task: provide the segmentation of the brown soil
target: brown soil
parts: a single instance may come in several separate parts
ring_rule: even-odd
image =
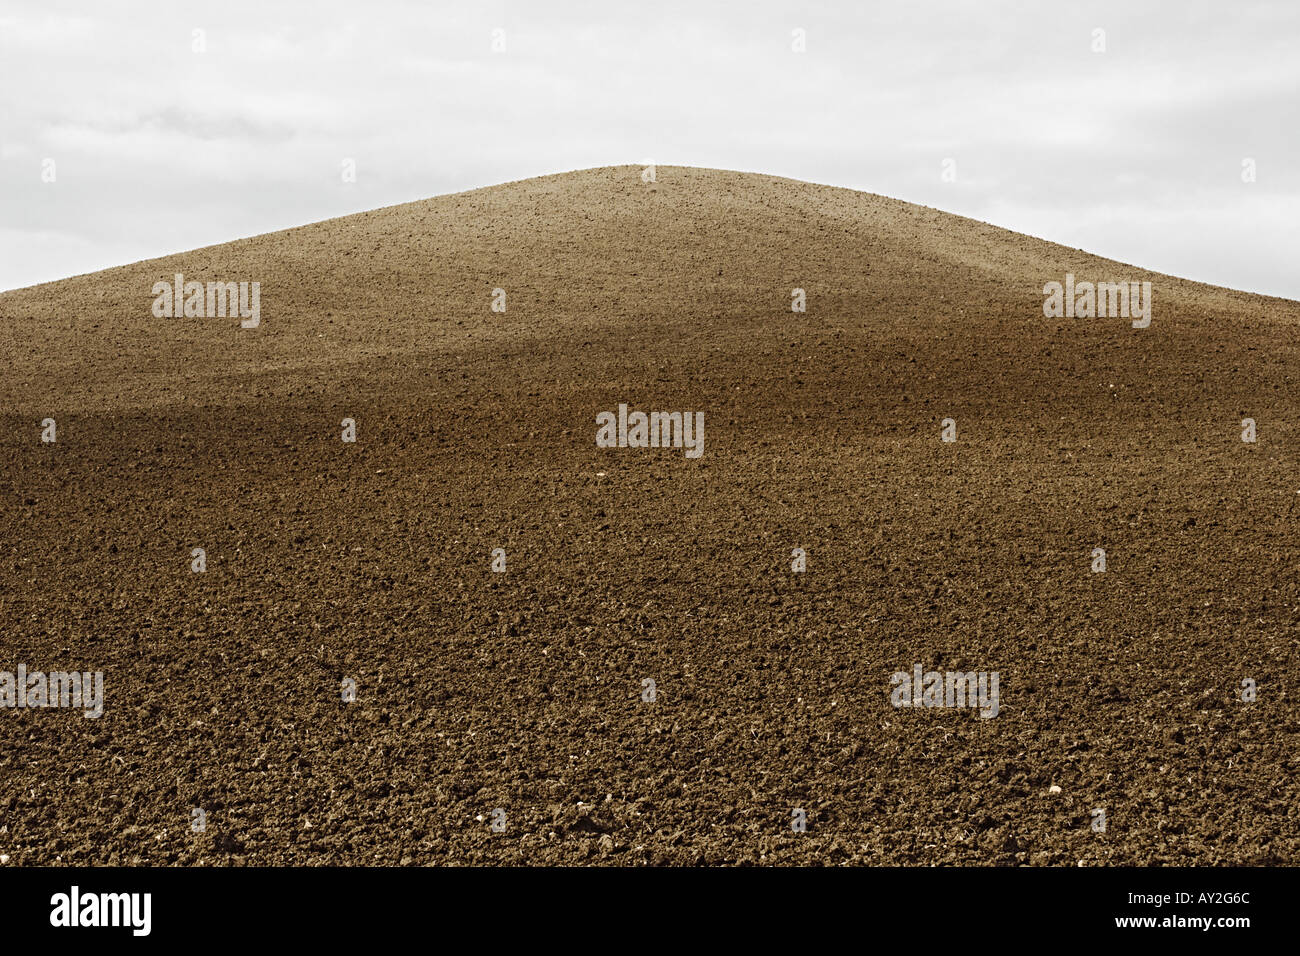
[[[0,852],[12,865],[293,863],[1294,864],[1300,856],[1297,653],[1300,630],[1299,304],[1176,280],[925,208],[857,192],[743,173],[660,167],[655,185],[621,166],[549,177],[398,206],[0,295],[0,670],[104,670],[107,701],[98,721],[67,710],[0,710]],[[191,280],[261,281],[262,328],[242,331],[237,319],[154,319],[151,286],[180,270]],[[891,707],[890,674],[913,666],[1000,672],[1000,714]],[[705,412],[705,453],[595,447],[595,414],[618,406]],[[1154,320],[1043,318],[1043,285],[1065,276],[1154,282]],[[190,572],[191,548],[207,549],[207,573]],[[807,314],[790,312],[792,288],[807,289]],[[40,443],[43,418],[57,419],[58,443]],[[1240,440],[1243,417],[1258,421],[1258,443]],[[939,441],[944,417],[957,420],[958,442]],[[357,420],[357,443],[340,441],[342,418]],[[493,288],[507,290],[507,313],[489,310]],[[795,547],[807,549],[807,573],[790,572]],[[1259,684],[1255,703],[1239,699],[1243,677]],[[1090,571],[1095,547],[1107,549],[1107,572]],[[1092,808],[1106,809],[1107,832],[1092,832]],[[496,547],[507,550],[507,572],[489,570]],[[807,833],[791,830],[793,808],[806,810]],[[191,833],[192,809],[206,811],[207,830]],[[343,679],[357,681],[357,702],[342,702]],[[491,832],[493,809],[506,810],[506,832]]]

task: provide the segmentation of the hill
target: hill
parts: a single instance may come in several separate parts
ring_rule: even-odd
[[[0,851],[17,864],[614,862],[1173,864],[1296,863],[1300,840],[1295,674],[1300,630],[1297,339],[1300,304],[1163,276],[938,211],[864,193],[752,174],[661,166],[648,184],[637,166],[584,170],[401,205],[0,294],[0,598],[1,670],[104,672],[104,715],[90,720],[67,708],[0,710]],[[1044,284],[1149,281],[1152,319],[1045,317]],[[260,325],[242,329],[239,316],[158,317],[156,283],[259,282]],[[598,414],[701,412],[703,451],[597,445]],[[997,673],[996,717],[969,707],[893,707],[897,673]]]

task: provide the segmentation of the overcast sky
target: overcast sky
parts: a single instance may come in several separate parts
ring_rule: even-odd
[[[1300,300],[1300,3],[1191,0],[1161,3],[895,2],[526,2],[426,0],[151,2],[5,0],[0,7],[0,289],[17,287],[394,203],[570,169],[644,162],[751,170],[866,190],[948,210],[1154,270]],[[806,53],[792,51],[796,29],[806,31]],[[356,163],[356,182],[343,182],[342,162]],[[1254,161],[1255,182],[1243,182],[1243,160]]]

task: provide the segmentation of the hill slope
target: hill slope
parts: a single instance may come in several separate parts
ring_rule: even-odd
[[[15,862],[449,862],[1296,863],[1300,842],[1294,688],[1300,618],[1296,304],[1161,276],[957,217],[868,194],[748,174],[660,166],[655,184],[620,166],[548,177],[397,206],[0,295],[0,437],[5,463],[0,473],[0,669],[104,671],[105,715],[26,709],[0,711],[0,845]],[[180,272],[190,281],[260,281],[261,327],[241,330],[238,318],[155,318],[153,285]],[[1154,320],[1044,318],[1043,286],[1070,273],[1080,281],[1151,281]],[[922,669],[998,672],[1000,712],[890,706],[891,674]],[[631,409],[704,412],[704,451],[596,447],[597,413]],[[57,442],[40,442],[44,418],[57,420]],[[1258,442],[1240,440],[1245,417],[1258,422]],[[806,290],[807,312],[791,312],[792,289]],[[956,421],[957,442],[939,440],[944,418]],[[343,418],[356,422],[356,443],[340,441]],[[794,548],[807,552],[807,572],[791,572]],[[206,572],[191,572],[193,548],[205,549]],[[506,810],[505,833],[490,830],[493,809]]]

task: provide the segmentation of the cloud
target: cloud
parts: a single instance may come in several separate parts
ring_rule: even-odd
[[[642,160],[746,169],[860,188],[946,209],[1179,275],[1300,298],[1300,279],[1291,260],[1300,208],[1294,90],[1300,88],[1300,10],[1286,3],[1186,4],[1175,18],[1153,7],[1111,1],[1084,5],[751,3],[612,5],[576,1],[525,4],[453,2],[146,3],[129,19],[96,5],[17,0],[0,23],[0,114],[8,118],[0,140],[0,200],[10,212],[0,240],[0,287],[13,287],[396,202],[562,170]],[[343,185],[338,173],[344,157],[357,161],[358,181]],[[57,183],[39,179],[44,158],[58,161]],[[1259,181],[1242,183],[1241,163],[1254,159]],[[790,50],[795,28],[806,31],[807,53]],[[957,182],[939,179],[944,159],[956,161]],[[1105,53],[1093,52],[1095,29],[1105,30]]]

